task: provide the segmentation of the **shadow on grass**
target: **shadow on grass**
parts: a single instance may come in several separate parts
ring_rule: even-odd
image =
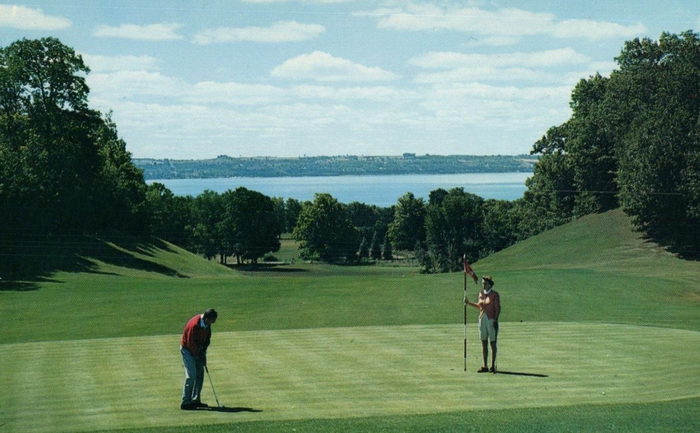
[[[256,264],[230,264],[224,265],[233,270],[248,272],[261,272],[284,273],[289,273],[308,272],[308,270],[294,267],[289,267],[289,265],[277,263],[260,263]]]
[[[0,291],[27,291],[39,289],[38,283],[52,281],[50,277],[57,271],[80,272],[109,275],[117,275],[113,273],[100,271],[96,261],[125,268],[158,273],[168,276],[183,278],[188,278],[176,270],[148,259],[155,256],[157,250],[172,250],[165,242],[154,238],[137,238],[122,236],[109,239],[104,239],[86,236],[49,236],[39,239],[34,239],[30,242],[12,245],[10,250],[3,252],[4,258],[0,264]],[[145,257],[137,257],[135,253]]]
[[[549,377],[548,375],[535,373],[514,372],[508,371],[497,370],[496,374],[513,375],[517,376],[538,377],[545,378]]]
[[[21,292],[38,290],[38,285],[34,283],[30,282],[1,281],[0,282],[0,292],[5,291],[16,291]]]
[[[223,406],[219,407],[213,406],[214,407],[209,407],[199,408],[196,410],[209,411],[217,412],[232,413],[239,413],[243,412],[258,413],[263,410],[246,407],[227,407]]]

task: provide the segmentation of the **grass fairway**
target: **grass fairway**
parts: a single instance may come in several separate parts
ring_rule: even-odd
[[[411,268],[383,266],[337,266],[300,264],[236,271],[200,259],[169,244],[128,246],[109,245],[109,254],[86,257],[80,272],[57,272],[47,278],[0,285],[0,333],[3,337],[0,359],[4,392],[0,394],[0,432],[128,431],[133,432],[325,431],[330,432],[403,431],[556,431],[700,431],[700,281],[700,263],[680,260],[631,233],[628,219],[617,211],[589,217],[540,235],[474,264],[477,272],[493,274],[504,305],[499,346],[499,369],[515,374],[477,375],[480,349],[475,332],[475,313],[470,309],[469,372],[462,371],[462,274],[421,275]],[[178,407],[183,375],[178,349],[180,329],[191,315],[212,305],[220,311],[208,360],[219,399],[233,411],[181,412]],[[208,382],[204,400],[214,404]]]

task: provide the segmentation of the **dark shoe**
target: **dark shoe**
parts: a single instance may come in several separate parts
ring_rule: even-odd
[[[489,372],[489,369],[486,367],[482,367],[476,372],[480,373],[484,373]]]
[[[197,406],[195,402],[189,402],[185,403],[183,402],[180,407],[181,410],[194,410],[198,407]]]
[[[494,374],[496,374],[496,369],[495,367],[491,367],[491,369],[489,371]]]
[[[208,408],[209,406],[207,404],[200,401],[196,401],[194,402],[193,402],[196,408]]]

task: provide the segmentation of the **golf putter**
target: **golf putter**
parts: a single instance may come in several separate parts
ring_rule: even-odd
[[[209,381],[217,404],[217,407],[222,407],[219,402],[217,395],[214,388],[213,382],[212,380],[207,366],[206,365],[204,366],[208,377],[209,377]]]

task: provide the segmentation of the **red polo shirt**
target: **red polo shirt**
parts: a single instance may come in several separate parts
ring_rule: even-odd
[[[181,340],[181,346],[188,349],[193,356],[197,357],[203,355],[210,343],[211,335],[211,326],[205,328],[199,325],[202,319],[202,314],[197,314],[188,321],[184,328]]]

